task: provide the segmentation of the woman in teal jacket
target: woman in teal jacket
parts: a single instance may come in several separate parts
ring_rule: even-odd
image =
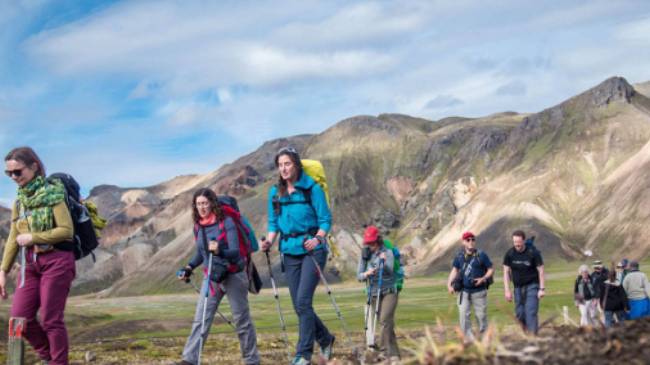
[[[331,226],[331,216],[324,192],[320,186],[303,171],[299,155],[294,148],[284,148],[275,156],[275,163],[279,173],[279,182],[270,189],[268,203],[268,229],[267,240],[262,243],[262,250],[268,250],[279,234],[279,248],[294,308],[299,319],[299,338],[294,359],[291,365],[305,365],[310,363],[315,340],[320,344],[321,355],[327,359],[331,358],[334,337],[315,313],[312,305],[314,293],[319,281],[318,272],[315,266],[315,261],[323,270],[327,259],[328,250],[326,236]]]

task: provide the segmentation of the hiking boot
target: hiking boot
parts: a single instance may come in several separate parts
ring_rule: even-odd
[[[191,363],[184,360],[183,360],[179,362],[174,362],[173,365],[195,365]]]
[[[333,347],[335,340],[335,336],[332,336],[331,342],[325,347],[321,347],[321,356],[328,361],[331,360],[333,351]]]
[[[299,355],[295,355],[297,356],[292,360],[291,365],[310,365],[310,361],[306,359]]]

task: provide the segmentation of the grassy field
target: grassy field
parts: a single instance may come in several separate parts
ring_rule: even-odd
[[[186,292],[187,287],[179,283],[179,289],[185,293],[154,296],[98,299],[88,296],[70,298],[67,307],[66,318],[71,336],[73,360],[81,361],[86,351],[91,350],[98,355],[97,363],[164,363],[179,358],[184,340],[188,333],[193,318],[194,308],[198,295]],[[434,325],[440,321],[452,334],[458,322],[455,298],[446,292],[446,273],[440,273],[431,277],[406,279],[405,287],[400,296],[396,320],[399,335],[421,334],[426,326]],[[541,301],[540,318],[544,320],[555,316],[562,322],[562,307],[567,305],[574,320],[580,318],[573,304],[573,284],[579,263],[559,263],[547,266],[547,296]],[[252,314],[259,334],[260,350],[268,360],[284,355],[284,347],[280,340],[279,320],[271,289],[264,289],[260,295],[250,297]],[[355,343],[362,344],[365,295],[362,285],[354,281],[332,286],[335,298],[342,312]],[[216,361],[238,363],[239,355],[237,340],[232,329],[226,323],[217,323],[211,330],[212,336],[206,349],[207,356]],[[513,304],[505,302],[499,269],[496,282],[489,290],[489,320],[502,331],[513,327]],[[324,288],[320,286],[314,299],[315,310],[328,326],[338,336],[341,350],[349,351],[345,344],[343,331]],[[279,292],[291,342],[295,343],[297,336],[297,319],[292,310],[288,291],[284,288]],[[0,320],[6,324],[9,302],[5,301],[0,306]],[[230,318],[227,299],[219,310]],[[4,330],[0,335],[7,336]],[[0,363],[4,360],[0,354]]]

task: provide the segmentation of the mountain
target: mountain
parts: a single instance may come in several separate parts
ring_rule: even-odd
[[[175,270],[184,265],[194,249],[190,208],[192,192],[201,186],[236,196],[244,213],[250,218],[259,236],[265,232],[267,191],[278,180],[272,160],[278,148],[292,144],[304,157],[322,160],[328,176],[334,222],[333,230],[340,253],[328,263],[328,274],[334,279],[346,279],[354,272],[359,255],[363,225],[371,223],[380,225],[401,248],[409,275],[425,274],[449,267],[449,259],[459,247],[459,237],[464,230],[477,232],[479,245],[497,262],[510,245],[510,233],[518,227],[537,237],[536,243],[548,260],[580,259],[587,248],[604,260],[647,255],[650,245],[638,240],[650,215],[650,101],[647,96],[650,83],[631,85],[623,78],[614,77],[555,106],[534,114],[500,113],[481,118],[452,117],[434,121],[397,114],[351,117],[318,134],[296,136],[265,142],[259,149],[206,175],[179,176],[161,184],[143,188],[123,188],[107,185],[94,188],[90,196],[109,220],[95,264],[87,258],[79,263],[75,292],[102,291],[103,295],[126,295],[186,290],[174,277]],[[280,269],[274,256],[274,270]]]
[[[11,210],[6,208],[2,206],[0,206],[0,238],[4,243],[4,240],[8,235],[9,228],[10,224],[11,214]]]
[[[636,91],[646,96],[646,97],[650,97],[650,81],[647,81],[647,82],[635,84],[634,87]]]

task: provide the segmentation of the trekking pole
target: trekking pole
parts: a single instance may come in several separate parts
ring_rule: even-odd
[[[25,280],[26,260],[26,247],[22,245],[21,250],[21,256],[20,281],[19,288],[23,288],[25,284]]]
[[[358,351],[351,341],[351,337],[345,321],[339,308],[335,300],[329,285],[318,263],[313,255],[313,251],[309,251],[308,255],[312,260],[317,270],[319,276],[327,291],[329,297],[335,310],[336,314],[342,325],[348,345],[353,351],[355,353]]]
[[[207,275],[205,279],[206,285],[204,297],[203,314],[202,312],[201,330],[200,345],[198,357],[197,365],[201,365],[201,359],[202,351],[204,344],[205,332],[204,334],[205,328],[205,321],[206,317],[208,300],[210,292],[210,280],[212,265],[213,256],[211,251],[209,251],[208,267],[207,271]]]
[[[222,313],[218,310],[216,310],[216,312],[226,323],[230,325],[230,327],[234,330],[236,330],[231,320],[230,320]],[[186,283],[191,284],[195,291],[196,292],[200,294],[201,293],[200,288],[197,287],[195,283],[191,281],[192,280],[188,277],[184,279],[185,284]],[[182,276],[180,275],[184,272],[180,269],[178,273],[177,271],[177,276]]]
[[[292,356],[291,357],[290,346],[286,329],[284,318],[281,307],[277,288],[272,270],[271,262],[270,261],[269,250],[266,250],[265,252],[267,264],[269,272],[270,281],[272,286],[277,309],[279,316],[282,331],[283,335],[283,339],[285,343],[285,347],[287,351],[288,359],[291,360]],[[262,241],[266,240],[263,236]]]
[[[364,331],[366,338],[366,344],[368,348],[374,346],[374,336],[370,337],[369,327],[368,321],[370,320],[372,324],[371,313],[371,300],[372,296],[371,294],[372,286],[369,279],[366,279],[366,284],[367,300],[365,305],[364,322]]]
[[[234,325],[231,320],[226,317],[222,312],[217,309],[215,312],[216,312],[216,314],[220,316],[224,322],[226,322],[232,329],[236,331],[236,329]],[[190,282],[194,288],[197,293],[200,293],[200,289],[192,282]]]
[[[377,323],[380,317],[380,313],[381,291],[381,287],[383,282],[382,277],[383,276],[384,264],[385,264],[384,259],[381,259],[379,263],[378,279],[377,290],[376,307],[375,312],[375,317],[373,323],[372,335],[373,337],[373,345],[374,343],[374,338],[376,333],[376,329]]]

